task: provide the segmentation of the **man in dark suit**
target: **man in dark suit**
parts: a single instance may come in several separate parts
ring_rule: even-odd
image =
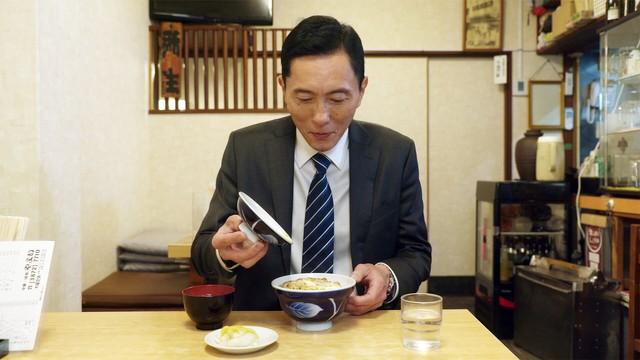
[[[368,83],[364,73],[364,53],[360,39],[354,29],[330,17],[314,16],[301,21],[287,37],[282,48],[282,75],[278,81],[283,90],[289,116],[240,129],[230,135],[216,183],[216,189],[209,208],[192,246],[193,267],[209,282],[234,282],[236,288],[234,308],[241,310],[267,310],[280,308],[270,282],[277,277],[297,272],[333,272],[352,276],[360,286],[361,292],[350,297],[346,311],[352,314],[361,314],[383,307],[396,307],[402,294],[416,291],[420,283],[429,277],[431,262],[431,247],[427,239],[415,146],[409,138],[381,126],[353,120]],[[238,229],[242,219],[237,215],[236,205],[239,191],[249,194],[293,237],[293,244],[279,247],[260,242],[247,247],[247,237]]]

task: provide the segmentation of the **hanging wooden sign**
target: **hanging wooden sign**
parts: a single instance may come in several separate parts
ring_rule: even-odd
[[[180,88],[182,68],[181,58],[181,54],[183,34],[182,23],[176,22],[162,22],[160,26],[160,47],[161,65],[161,96],[166,97],[180,98],[181,94]]]
[[[502,48],[503,8],[503,0],[465,0],[463,38],[463,49],[466,51],[500,51]]]

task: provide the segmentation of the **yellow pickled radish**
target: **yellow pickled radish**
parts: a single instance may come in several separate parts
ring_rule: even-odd
[[[245,346],[249,346],[257,344],[259,338],[257,332],[250,328],[244,326],[236,325],[229,326],[225,326],[221,329],[220,334],[220,341],[224,344],[228,346],[241,347]]]

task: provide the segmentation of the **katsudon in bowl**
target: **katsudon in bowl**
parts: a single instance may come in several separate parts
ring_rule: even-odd
[[[354,279],[348,276],[329,273],[303,273],[283,276],[273,280],[272,285],[277,295],[281,307],[286,314],[296,321],[298,329],[306,331],[321,331],[331,328],[333,320],[344,310],[348,298],[353,291],[356,283]]]

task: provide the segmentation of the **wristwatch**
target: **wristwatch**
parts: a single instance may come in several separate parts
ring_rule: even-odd
[[[396,279],[393,272],[390,267],[386,263],[382,262],[379,262],[374,265],[382,265],[388,269],[389,273],[389,279],[388,281],[386,295],[387,295],[386,302],[389,302],[396,294],[397,289],[395,288],[397,287],[396,283]]]
[[[390,271],[388,285],[386,294],[388,299],[394,292],[395,287],[396,283],[395,284],[395,279],[392,273]]]

